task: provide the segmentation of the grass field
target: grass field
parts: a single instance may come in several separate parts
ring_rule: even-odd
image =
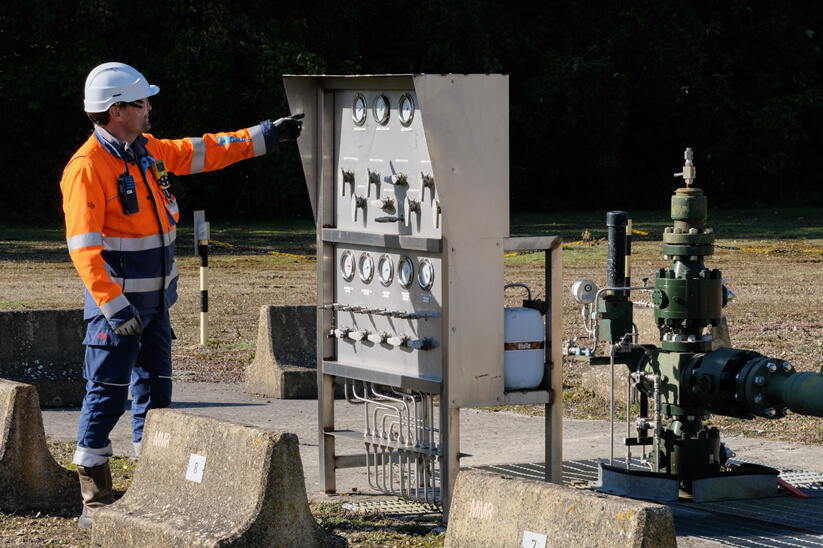
[[[315,232],[311,220],[301,219],[262,223],[213,223],[210,268],[210,338],[205,346],[199,344],[199,259],[193,256],[193,235],[190,220],[183,220],[178,233],[178,260],[181,272],[180,299],[171,312],[177,340],[173,344],[177,380],[240,381],[255,352],[260,306],[272,304],[313,304],[316,300]],[[823,306],[823,209],[710,210],[707,225],[713,227],[718,238],[716,254],[705,262],[709,268],[720,268],[736,298],[726,309],[732,345],[788,361],[801,371],[819,371],[823,362]],[[61,227],[13,227],[0,224],[0,310],[82,307],[83,288],[67,256]],[[563,295],[563,339],[583,334],[579,311],[568,291],[575,279],[589,278],[602,287],[606,274],[605,215],[604,211],[513,215],[511,222],[511,235],[560,235],[564,238]],[[350,538],[353,546],[442,546],[442,534],[430,523],[391,522],[377,516],[355,518],[334,507],[313,508],[320,523]],[[0,514],[0,544],[41,546],[88,545],[88,534],[75,530],[73,521],[47,516],[13,516]],[[724,436],[743,435],[811,444],[823,444],[823,420],[795,415],[780,421],[712,418]],[[633,279],[639,283],[665,265],[659,243],[664,229],[671,224],[667,210],[634,212]],[[603,419],[608,415],[603,401],[581,382],[583,366],[570,360],[564,363],[564,413],[565,417]],[[529,283],[536,298],[544,297],[541,254],[526,254],[505,259],[506,281]],[[53,443],[55,454],[66,464],[69,450]],[[507,305],[516,305],[520,295],[507,296]],[[517,412],[536,413],[538,408],[520,408]]]

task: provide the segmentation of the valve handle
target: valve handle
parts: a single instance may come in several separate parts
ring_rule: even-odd
[[[434,191],[435,181],[433,176],[429,174],[425,174],[421,171],[421,182],[419,195],[421,201],[425,200],[425,189],[428,188],[430,189],[431,197],[434,198]]]
[[[421,204],[419,200],[410,197],[406,197],[405,202],[405,210],[406,210],[404,218],[405,226],[410,226],[411,218],[411,213],[418,213],[418,216],[421,212]]]
[[[369,341],[375,344],[384,344],[387,339],[387,334],[383,333],[370,333],[367,337]]]
[[[362,208],[365,212],[367,205],[367,201],[366,197],[360,196],[353,194],[351,203],[352,213],[352,222],[357,222],[358,215],[357,214],[358,209]]]
[[[397,346],[401,347],[406,345],[406,342],[411,338],[406,335],[396,335],[387,338],[387,343],[392,346]]]
[[[428,338],[422,338],[424,339],[419,339],[407,341],[406,346],[418,350],[427,350],[431,348],[431,340]]]
[[[379,186],[381,182],[381,176],[380,172],[372,171],[370,169],[366,171],[368,175],[367,193],[367,197],[371,197],[371,185]]]
[[[341,168],[342,173],[341,188],[341,196],[345,197],[346,193],[346,184],[351,184],[351,192],[354,193],[355,187],[355,181],[354,172],[346,170]]]

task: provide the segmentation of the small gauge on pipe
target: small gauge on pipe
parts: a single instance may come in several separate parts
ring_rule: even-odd
[[[375,97],[373,104],[373,115],[375,119],[379,124],[384,125],[388,122],[390,113],[390,106],[388,98],[384,94],[380,94]]]
[[[404,127],[408,127],[413,122],[415,111],[415,106],[414,101],[411,95],[407,93],[401,96],[398,105],[398,114],[400,122]]]
[[[399,283],[404,289],[408,289],[411,285],[414,279],[414,266],[412,261],[409,256],[404,256],[399,260],[398,269]]]
[[[360,275],[360,279],[366,284],[370,283],[373,278],[374,272],[374,262],[370,254],[365,252],[360,256],[359,263]]]
[[[367,116],[367,103],[365,97],[361,94],[358,93],[355,97],[352,104],[352,119],[357,126],[361,126],[365,123]]]
[[[419,266],[418,283],[421,288],[425,291],[429,291],[433,285],[435,276],[433,264],[429,260],[424,258],[420,262]]]
[[[340,265],[342,277],[346,282],[350,282],[353,280],[356,269],[355,260],[351,252],[347,250],[342,253]]]
[[[378,273],[381,284],[386,287],[390,286],[394,277],[394,264],[392,259],[389,255],[385,254],[379,259],[378,266]]]

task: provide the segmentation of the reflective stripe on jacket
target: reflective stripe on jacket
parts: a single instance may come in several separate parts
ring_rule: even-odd
[[[86,287],[85,318],[89,319],[101,313],[108,319],[126,320],[132,316],[130,305],[142,314],[170,307],[177,299],[178,270],[174,258],[176,227],[179,215],[175,199],[160,189],[145,161],[124,161],[117,148],[95,132],[70,160],[64,171],[61,186],[66,224],[67,244],[72,261]],[[138,139],[140,144],[133,149],[145,149],[148,158],[163,161],[167,170],[178,175],[184,175],[216,170],[241,160],[261,155],[277,148],[276,135],[269,120],[257,126],[230,133],[207,134],[200,138],[160,140],[147,133]],[[126,215],[120,199],[117,179],[127,171],[133,177],[139,211]]]

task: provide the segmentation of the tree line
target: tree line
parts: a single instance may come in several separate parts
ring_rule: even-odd
[[[162,90],[152,101],[152,134],[174,138],[247,127],[288,113],[282,74],[505,73],[510,77],[511,208],[515,211],[573,208],[665,208],[687,146],[694,149],[699,185],[708,193],[712,207],[819,206],[823,204],[817,157],[823,146],[823,95],[821,41],[823,7],[818,0],[620,0],[550,0],[538,3],[465,0],[332,1],[188,0],[121,4],[101,1],[7,0],[0,9],[0,91],[4,198],[0,202],[0,223],[59,221],[62,217],[59,181],[66,162],[92,131],[82,109],[84,80],[93,66],[114,60],[131,64]],[[280,153],[187,179],[190,193],[181,204],[184,212],[207,208],[210,218],[238,220],[311,215],[296,145],[286,143]]]

